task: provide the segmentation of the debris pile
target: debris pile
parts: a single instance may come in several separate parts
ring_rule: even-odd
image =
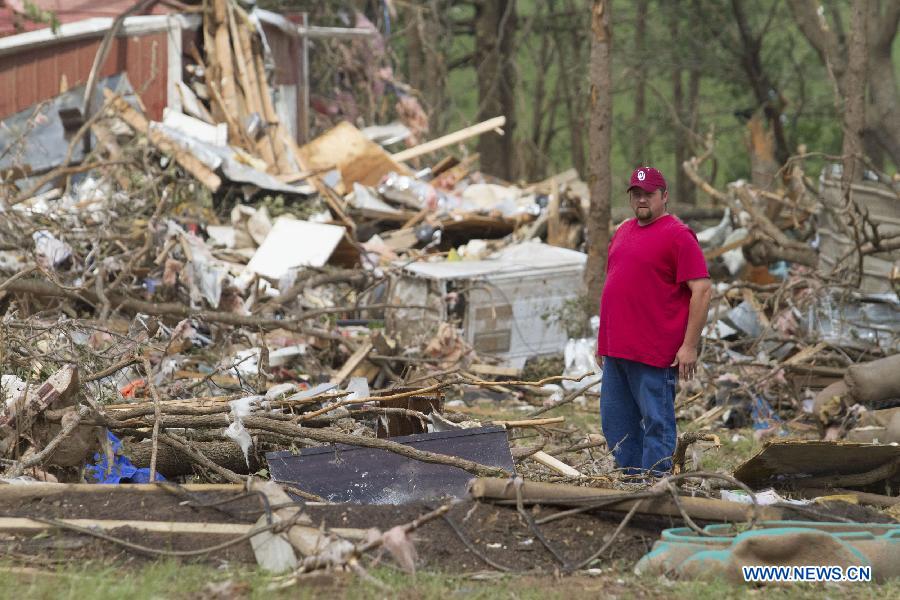
[[[737,529],[701,529],[695,522],[748,522],[777,541],[770,520],[840,518],[807,502],[837,494],[880,508],[896,505],[900,406],[896,233],[882,205],[897,201],[896,186],[864,184],[842,205],[831,173],[815,186],[792,161],[777,192],[736,181],[721,193],[698,175],[704,155],[683,165],[689,176],[719,204],[711,209],[674,209],[687,220],[719,222],[697,233],[717,283],[696,380],[682,384],[675,407],[685,429],[675,450],[673,475],[649,487],[616,471],[604,437],[547,413],[571,405],[595,419],[602,382],[578,292],[583,274],[588,190],[573,170],[532,185],[511,185],[476,171],[477,155],[448,156],[422,169],[410,162],[504,126],[503,116],[393,154],[347,121],[300,146],[275,111],[265,44],[251,15],[230,1],[215,0],[203,14],[202,45],[178,88],[184,113],[167,110],[161,123],[149,120],[126,74],[101,78],[89,92],[97,111],[83,116],[66,108],[86,90],[78,87],[5,122],[0,240],[0,458],[4,471],[0,498],[56,493],[42,481],[82,494],[116,493],[101,484],[163,482],[157,487],[202,505],[190,484],[220,503],[263,497],[266,507],[257,523],[206,523],[250,543],[261,565],[297,574],[335,566],[359,570],[359,557],[382,546],[409,570],[417,564],[408,533],[439,519],[483,562],[497,568],[448,515],[469,498],[512,507],[565,573],[598,561],[635,518],[664,515],[689,525],[672,535],[689,547],[697,536],[728,538],[707,549],[732,571],[750,544]],[[445,496],[456,499],[397,527],[375,533],[314,523],[297,499],[341,505],[417,504]],[[602,544],[577,560],[563,554],[541,533],[543,524],[589,511],[626,514]],[[747,430],[772,443],[731,475],[697,472],[704,448],[718,447],[727,430]],[[690,562],[694,547],[640,562],[647,572]],[[91,535],[72,515],[54,514],[53,525]],[[563,355],[549,372],[538,372],[533,358]],[[189,534],[194,526],[170,522],[169,534]],[[565,509],[540,517],[529,505]],[[16,513],[15,531],[35,526]],[[847,553],[840,531],[828,543]],[[888,525],[870,531],[876,538],[897,530]],[[894,518],[862,512],[858,520]]]

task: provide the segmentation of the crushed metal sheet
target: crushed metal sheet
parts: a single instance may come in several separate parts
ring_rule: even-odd
[[[266,453],[266,457],[273,480],[282,483],[292,484],[332,502],[345,502],[357,504],[400,504],[443,497],[463,498],[467,496],[467,485],[472,475],[456,467],[429,463],[407,458],[395,453],[373,448],[339,445],[303,449],[298,455],[288,451]],[[505,429],[501,427],[482,428],[420,434],[394,438],[390,440],[418,449],[471,460],[487,465],[515,471]]]

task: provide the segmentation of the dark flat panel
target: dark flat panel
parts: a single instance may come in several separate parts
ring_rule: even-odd
[[[793,481],[801,483],[803,479],[814,477],[857,474],[874,470],[890,462],[900,460],[900,447],[895,446],[812,440],[795,440],[770,442],[754,456],[738,467],[734,473],[735,478],[756,489],[769,485],[776,485]]]
[[[457,467],[422,462],[380,449],[339,445],[304,449],[298,456],[288,451],[267,453],[270,475],[276,481],[295,485],[299,488],[318,495],[329,501],[363,504],[400,504],[443,497],[466,497],[466,485],[473,475]],[[420,450],[444,454],[514,471],[514,466],[505,431],[501,426],[444,432],[427,433],[395,438],[391,440]]]

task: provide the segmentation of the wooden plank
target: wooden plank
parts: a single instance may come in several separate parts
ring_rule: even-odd
[[[418,242],[415,233],[415,229],[412,227],[393,230],[381,235],[382,239],[387,247],[393,250],[404,250],[414,247]]]
[[[565,421],[565,417],[561,416],[562,417],[554,417],[535,419],[518,420],[498,421],[491,421],[493,424],[507,428],[528,427],[535,427],[566,422]]]
[[[260,96],[260,88],[255,65],[252,59],[253,55],[253,47],[246,21],[242,19],[240,24],[234,14],[236,9],[229,3],[230,25],[231,29],[232,41],[237,62],[238,72],[245,98],[245,102],[248,114],[257,113],[262,118],[264,114],[263,102]],[[256,150],[267,164],[276,165],[275,150],[270,136],[265,135],[255,141]]]
[[[805,348],[789,358],[781,365],[784,367],[798,365],[808,360],[829,346],[829,344],[825,342],[821,342],[813,346]]]
[[[216,26],[213,34],[215,53],[215,63],[218,67],[218,82],[224,102],[223,109],[239,122],[241,116],[236,85],[234,77],[234,68],[228,24],[227,0],[213,0],[213,20]]]
[[[285,146],[285,140],[291,140],[279,118],[273,104],[271,92],[268,85],[264,63],[260,53],[254,53],[251,58],[253,64],[249,66],[256,69],[256,75],[258,82],[259,94],[262,104],[263,113],[262,114],[264,121],[270,125],[266,132],[270,138],[275,157],[276,164],[271,165],[273,173],[288,173],[293,172],[295,168],[287,154],[291,146]],[[235,15],[242,20],[245,27],[252,25],[247,14],[241,11]],[[306,170],[301,165],[300,168]]]
[[[0,485],[0,501],[7,501],[15,499],[39,498],[62,494],[107,494],[149,493],[170,494],[162,485],[126,484],[71,484],[49,483],[32,483],[25,485]],[[244,486],[237,484],[182,484],[180,488],[190,492],[206,493],[215,492],[232,492],[236,494],[244,492]]]
[[[584,478],[585,476],[577,470],[543,451],[537,451],[529,457],[537,462],[567,477],[578,478]]]
[[[520,378],[522,370],[517,368],[476,363],[469,366],[469,371],[474,373],[498,377],[503,377]]]
[[[404,162],[412,159],[467,140],[490,131],[498,129],[506,123],[506,116],[499,116],[430,141],[392,155],[392,159],[397,162]]]
[[[373,349],[373,344],[370,342],[366,342],[357,349],[351,356],[336,375],[331,379],[331,383],[341,384],[346,380]]]
[[[246,534],[254,529],[257,525],[234,523],[214,523],[167,521],[150,521],[95,519],[71,519],[57,519],[64,523],[80,527],[108,531],[126,527],[136,530],[153,533],[180,534],[228,535],[237,536]],[[30,532],[56,529],[56,526],[27,518],[7,517],[0,517],[0,531],[19,532]],[[366,540],[367,530],[354,528],[333,528],[328,531],[346,539],[357,540]]]
[[[732,250],[734,250],[750,244],[755,241],[755,237],[749,234],[745,237],[719,248],[708,250],[704,252],[704,257],[707,261],[712,260]]]
[[[222,183],[220,178],[210,169],[198,159],[183,149],[159,130],[150,130],[147,118],[135,109],[122,98],[116,96],[110,89],[104,89],[104,95],[107,101],[111,101],[111,106],[123,120],[137,132],[147,136],[151,143],[164,153],[169,154],[187,171],[209,189],[214,192],[218,190]]]

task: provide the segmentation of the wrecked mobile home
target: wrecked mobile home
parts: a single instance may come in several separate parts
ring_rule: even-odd
[[[175,547],[196,558],[258,564],[287,588],[318,571],[358,573],[385,551],[401,569],[588,574],[612,563],[637,572],[678,578],[739,577],[741,566],[815,564],[871,567],[876,582],[900,576],[900,354],[900,250],[889,238],[899,232],[897,181],[879,176],[854,186],[853,206],[842,203],[839,172],[808,174],[794,161],[786,184],[775,191],[737,180],[721,191],[702,179],[702,155],[684,162],[684,171],[714,200],[711,208],[672,207],[697,233],[714,280],[714,296],[703,335],[699,377],[681,385],[675,402],[680,431],[671,474],[651,484],[617,469],[598,423],[601,372],[595,357],[596,324],[576,311],[586,263],[587,185],[571,170],[541,182],[506,182],[481,172],[462,142],[481,136],[504,136],[502,115],[435,139],[397,146],[413,137],[414,122],[314,124],[306,66],[316,38],[365,48],[381,34],[360,20],[355,28],[317,28],[303,15],[283,15],[225,0],[186,5],[143,2],[139,11],[65,22],[56,35],[45,29],[0,38],[0,77],[17,91],[0,103],[0,192],[4,217],[0,226],[0,364],[2,368],[0,522],[7,548],[28,562],[50,551],[33,538],[44,531],[87,556],[114,561],[120,552],[167,557]],[[709,468],[724,442],[757,448],[734,470]],[[848,209],[867,219],[845,219]]]

